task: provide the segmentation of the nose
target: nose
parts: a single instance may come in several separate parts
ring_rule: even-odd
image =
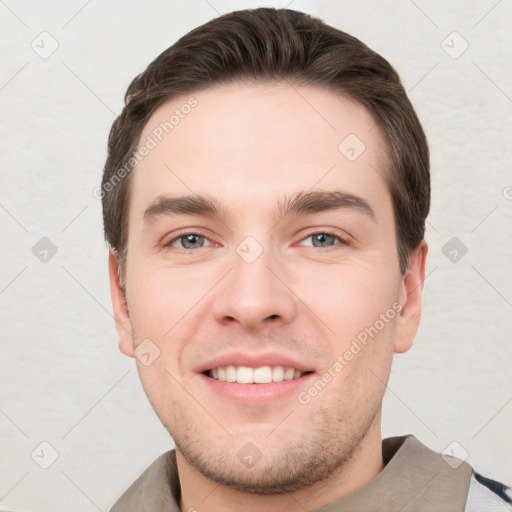
[[[286,277],[277,259],[271,256],[270,251],[265,250],[253,261],[244,259],[242,252],[233,254],[233,266],[226,278],[222,280],[221,285],[217,290],[217,295],[213,303],[213,311],[216,321],[223,324],[238,324],[245,329],[253,331],[267,327],[290,323],[295,317],[297,310],[297,300],[286,281]]]

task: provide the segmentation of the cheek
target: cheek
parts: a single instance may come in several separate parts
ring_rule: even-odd
[[[155,269],[150,269],[143,272],[131,277],[129,298],[130,316],[136,346],[149,343],[149,351],[154,359],[150,364],[145,364],[143,358],[137,360],[137,368],[145,393],[160,419],[167,425],[175,425],[181,391],[179,383],[185,379],[181,372],[180,359],[186,339],[188,317],[187,312],[196,299],[191,288],[186,286],[186,280]]]
[[[130,283],[128,300],[130,308],[130,316],[138,338],[154,336],[159,339],[166,338],[188,313],[205,293],[202,283],[209,282],[199,274],[182,269],[178,272],[170,269],[152,269],[149,265],[141,266],[145,271],[132,274],[133,278]]]
[[[397,287],[387,274],[374,264],[365,265],[348,263],[341,265],[331,266],[327,269],[301,272],[300,280],[302,293],[299,295],[317,316],[321,318],[342,344],[356,336],[363,330],[372,326],[387,312],[391,319],[395,317],[392,307],[397,298]],[[386,330],[390,321],[387,317]]]
[[[139,362],[138,366],[141,379],[148,395],[158,395],[162,393],[159,389],[163,383],[167,383],[165,389],[174,385],[173,375],[178,380],[188,379],[189,375],[184,372],[182,359],[190,341],[196,338],[198,329],[208,320],[203,315],[211,309],[207,292],[212,286],[214,275],[210,272],[204,272],[191,268],[172,269],[159,267],[151,268],[146,264],[145,271],[138,274],[133,273],[130,284],[128,301],[133,332],[136,337],[136,345],[147,338],[157,346],[158,358],[147,368]]]

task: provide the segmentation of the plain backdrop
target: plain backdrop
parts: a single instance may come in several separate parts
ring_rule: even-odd
[[[0,2],[1,193],[0,216],[2,239],[0,282],[1,334],[0,379],[0,509],[28,512],[106,511],[145,467],[174,444],[149,405],[139,381],[134,361],[118,352],[108,285],[107,252],[102,233],[101,203],[93,194],[100,182],[109,128],[122,107],[123,95],[131,79],[158,54],[191,29],[223,13],[242,8],[267,5],[306,11],[357,37],[387,58],[398,70],[427,133],[432,152],[432,208],[427,222],[429,250],[422,324],[412,351],[396,357],[384,403],[383,436],[412,433],[434,450],[454,452],[489,477],[512,484],[512,278],[512,177],[511,173],[512,53],[512,2],[504,1],[311,1],[274,2],[197,0],[183,1],[4,1]]]

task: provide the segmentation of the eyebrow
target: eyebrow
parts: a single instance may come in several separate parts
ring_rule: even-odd
[[[364,214],[374,220],[375,214],[369,203],[361,197],[342,191],[328,191],[316,190],[318,191],[300,192],[291,197],[286,197],[278,203],[275,211],[277,216],[281,218],[287,217],[294,214],[299,214],[318,213],[326,211],[339,210],[353,211]]]
[[[298,192],[292,196],[287,196],[278,202],[273,212],[275,216],[281,219],[293,215],[316,213],[338,210],[352,211],[363,214],[375,221],[375,214],[369,203],[361,197],[342,191],[317,191]],[[181,196],[161,195],[145,210],[143,216],[144,224],[149,225],[159,217],[177,215],[194,215],[218,217],[225,217],[228,210],[221,202],[212,197],[205,195],[191,195]]]

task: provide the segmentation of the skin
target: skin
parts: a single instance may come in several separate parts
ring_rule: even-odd
[[[136,361],[142,383],[153,408],[174,439],[182,491],[181,510],[196,509],[202,511],[309,510],[323,506],[369,483],[383,468],[381,448],[381,406],[394,352],[405,352],[411,346],[419,324],[427,245],[423,241],[411,255],[408,272],[400,275],[391,198],[385,182],[387,155],[384,140],[369,112],[360,105],[321,88],[283,84],[243,85],[210,88],[193,94],[199,105],[137,165],[132,177],[126,276],[126,304],[119,284],[114,252],[110,254],[111,291],[121,352],[134,358],[134,348],[147,337],[160,349],[160,356],[148,367]],[[296,396],[263,406],[241,406],[214,395],[193,370],[199,362],[231,349],[259,352],[272,349],[290,354],[314,367],[319,377],[366,327],[372,326],[396,302],[403,308],[307,405],[300,404]],[[352,209],[295,215],[280,219],[273,214],[275,204],[286,195],[312,190],[341,190],[365,199],[374,211],[374,218]],[[146,226],[143,213],[160,194],[188,195],[194,193],[217,197],[227,209],[222,216],[162,215]],[[179,97],[166,102],[152,114],[141,137],[142,142],[160,122],[166,121],[189,97]],[[264,252],[250,265],[236,253],[236,246],[249,234],[260,244]],[[355,134],[365,143],[366,150],[352,163],[337,148],[348,134]],[[251,469],[243,465],[236,454],[249,441],[261,451],[262,457]],[[163,246],[184,231],[205,236],[203,248],[183,249],[183,238]],[[332,233],[324,247],[313,247],[312,233]]]

